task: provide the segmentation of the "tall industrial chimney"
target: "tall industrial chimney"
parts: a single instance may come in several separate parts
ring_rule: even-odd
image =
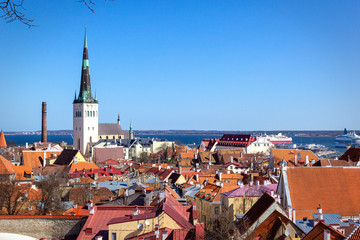
[[[42,134],[41,141],[43,142],[47,142],[47,121],[46,116],[47,118],[46,113],[47,113],[46,110],[46,102],[42,102]]]

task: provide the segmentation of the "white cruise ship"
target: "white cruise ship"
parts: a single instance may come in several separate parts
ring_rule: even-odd
[[[351,146],[353,142],[353,140],[359,139],[360,137],[360,136],[356,135],[355,132],[348,133],[345,127],[344,131],[344,134],[340,135],[338,135],[335,139],[335,147],[344,148],[346,148],[348,144],[349,145]]]
[[[274,144],[287,144],[292,143],[292,138],[290,137],[288,137],[284,135],[281,134],[283,133],[279,133],[276,135],[266,135],[264,136],[266,139]]]

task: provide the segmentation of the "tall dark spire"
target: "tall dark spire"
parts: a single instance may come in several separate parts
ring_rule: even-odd
[[[82,70],[81,79],[80,90],[78,98],[74,100],[74,103],[85,103],[83,102],[92,103],[97,103],[97,100],[92,97],[91,86],[90,77],[89,66],[88,51],[87,42],[86,27],[85,29],[84,46],[83,53]]]

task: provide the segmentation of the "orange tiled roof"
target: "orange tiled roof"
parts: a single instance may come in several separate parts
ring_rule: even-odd
[[[360,238],[360,227],[356,227],[358,228],[347,237],[349,237],[348,240],[359,240]]]
[[[345,239],[345,236],[341,233],[336,230],[330,226],[322,222],[320,222],[302,239],[305,240],[321,240],[325,239],[324,236],[324,230],[326,230],[326,229],[330,231],[330,239],[333,240],[341,240]]]
[[[30,167],[30,168],[39,167],[43,165],[44,151],[23,151],[23,159],[24,165]],[[58,155],[62,154],[61,153],[61,151],[46,151],[46,158],[54,158],[55,154]]]
[[[166,184],[165,186],[165,190],[171,194],[174,198],[179,199],[181,198],[177,193]]]
[[[32,173],[32,169],[30,167],[26,166],[14,166],[13,169],[14,169],[16,173],[15,180],[20,181],[29,180],[27,181],[32,181],[33,179]],[[25,177],[25,174],[29,176],[30,177]]]
[[[0,136],[0,147],[7,147],[7,145],[3,131],[1,129]]]
[[[212,202],[221,200],[221,196],[220,193],[230,191],[238,187],[239,186],[222,187],[214,184],[209,183],[197,193],[195,195],[196,197]]]
[[[360,201],[357,200],[360,198],[360,189],[359,185],[360,179],[360,168],[334,167],[296,167],[287,169],[287,178],[291,200],[292,207],[296,209],[296,218],[301,219],[304,217],[312,218],[312,213],[317,213],[317,208],[320,203],[324,213],[337,213],[343,216],[358,216],[360,209]]]
[[[83,206],[79,206],[75,208],[73,207],[65,211],[62,215],[79,216],[88,216],[90,212],[91,211]]]
[[[307,155],[310,164],[312,159],[313,160],[317,161],[319,159],[312,151],[308,150],[287,149],[272,149],[272,157],[276,166],[279,166],[282,160],[284,160],[288,162],[288,166],[294,166],[295,164],[295,156],[297,156],[297,159],[298,165],[303,166],[305,165],[306,157]]]
[[[291,221],[291,220],[276,210],[269,215],[261,224],[254,229],[254,231],[245,239],[254,239],[258,236],[263,237],[265,236],[266,239],[275,239],[275,234],[278,232],[279,228],[292,222]],[[303,231],[294,224],[292,225],[296,228],[297,228],[298,232],[303,233]]]
[[[211,152],[207,151],[208,152],[200,152],[199,155],[199,159],[203,162],[204,162],[208,163],[209,161],[214,162],[216,162],[215,155],[216,157],[216,153],[215,152]]]
[[[96,164],[92,162],[93,163],[87,162],[79,162],[71,164],[70,171],[73,172],[77,169],[79,170],[86,169],[99,169],[99,168]]]
[[[8,175],[15,174],[14,166],[15,167],[11,162],[10,162],[0,155],[0,174],[3,175]]]

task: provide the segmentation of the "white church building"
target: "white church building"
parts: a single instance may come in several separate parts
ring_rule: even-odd
[[[123,136],[133,136],[132,130],[131,128],[131,133],[128,134],[121,129],[119,116],[117,123],[103,123],[99,124],[98,118],[99,114],[98,103],[97,98],[92,96],[90,77],[88,52],[86,30],[85,32],[82,66],[81,80],[80,87],[80,91],[78,97],[75,92],[75,98],[73,102],[73,144],[74,148],[80,150],[84,154],[89,152],[91,144],[95,143],[103,137],[108,137],[108,136],[120,138],[127,138]],[[112,131],[108,131],[112,129]]]

